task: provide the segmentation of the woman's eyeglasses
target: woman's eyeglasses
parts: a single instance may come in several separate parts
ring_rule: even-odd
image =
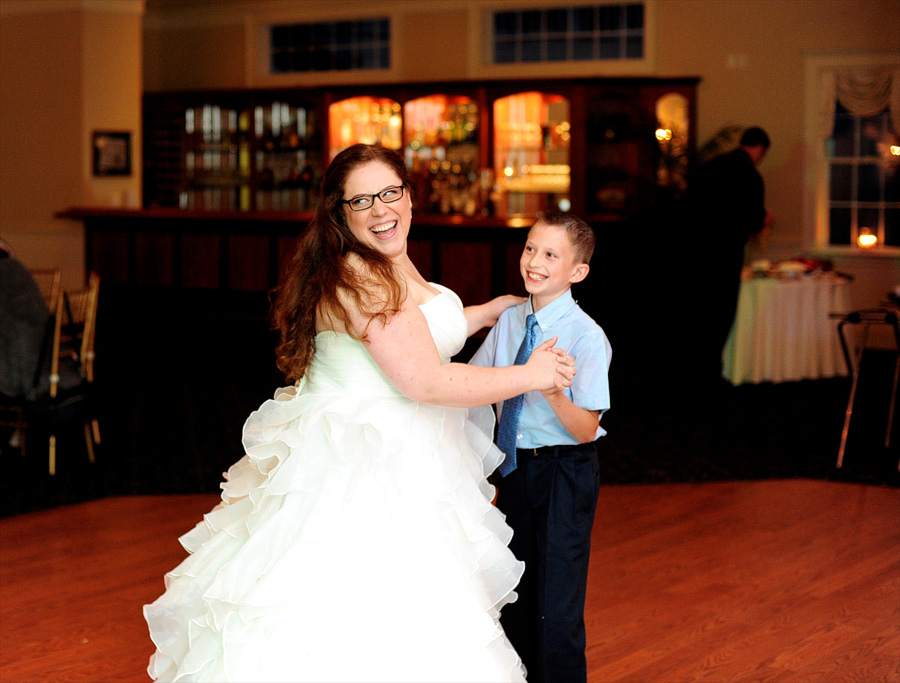
[[[376,197],[386,204],[394,202],[402,198],[404,193],[404,185],[387,187],[378,193],[369,195],[365,194],[358,195],[348,200],[342,200],[342,203],[347,204],[352,211],[360,211],[368,209],[372,207]]]

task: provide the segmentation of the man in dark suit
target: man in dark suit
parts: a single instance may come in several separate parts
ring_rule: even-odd
[[[699,168],[690,182],[688,193],[692,223],[689,227],[699,244],[700,253],[708,255],[699,265],[698,336],[695,349],[700,376],[711,380],[720,378],[722,369],[721,359],[722,351],[735,318],[745,246],[748,240],[771,228],[772,217],[765,207],[764,182],[757,168],[771,146],[767,132],[757,126],[744,130],[737,148],[714,158]]]

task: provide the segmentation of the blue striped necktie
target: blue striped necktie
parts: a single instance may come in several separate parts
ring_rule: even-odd
[[[497,446],[507,455],[499,468],[500,474],[504,477],[517,468],[516,456],[518,424],[524,397],[524,393],[504,401],[498,431]],[[515,359],[515,365],[525,364],[533,350],[536,337],[537,320],[534,313],[527,315],[526,324],[526,332]]]

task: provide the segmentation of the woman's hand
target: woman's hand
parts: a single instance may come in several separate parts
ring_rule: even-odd
[[[563,350],[552,347],[559,338],[555,336],[536,347],[526,363],[527,367],[535,372],[536,385],[535,390],[545,391],[552,390],[560,390],[572,386],[574,377],[577,371],[574,365],[574,359]]]
[[[492,327],[506,309],[512,306],[524,303],[527,298],[513,295],[502,295],[480,305],[470,306],[465,307],[464,311],[468,324],[468,335],[470,336],[479,330],[486,327]]]
[[[483,305],[485,308],[485,326],[492,327],[497,321],[502,313],[508,308],[512,306],[521,304],[526,302],[528,298],[514,295],[508,294],[494,298]]]

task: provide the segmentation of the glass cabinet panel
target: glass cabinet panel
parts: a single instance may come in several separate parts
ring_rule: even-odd
[[[329,106],[329,162],[342,150],[356,143],[376,144],[399,151],[402,146],[402,121],[400,104],[392,99],[361,96],[338,101]]]
[[[215,210],[249,209],[249,170],[248,125],[246,113],[235,109],[212,104],[205,104],[200,106],[186,108],[184,118],[185,145],[184,168],[184,183],[179,196],[180,208]]]
[[[570,129],[568,100],[561,96],[538,92],[524,92],[497,99],[494,103],[494,171],[496,178],[493,196],[495,212],[499,217],[530,216],[541,210],[569,210],[570,169],[569,160]]]
[[[588,100],[586,115],[586,166],[585,175],[586,197],[586,212],[590,217],[619,218],[630,216],[650,205],[658,171],[657,160],[660,152],[656,134],[658,127],[655,109],[643,106],[637,93],[627,89],[600,89]]]
[[[255,210],[296,211],[311,211],[314,207],[316,192],[321,171],[320,147],[315,106],[291,104],[279,101],[257,105],[253,111],[253,128],[256,145],[254,169],[256,174]]]
[[[486,207],[490,183],[483,187],[480,178],[479,141],[479,114],[477,104],[468,97],[436,94],[411,100],[404,105],[403,112],[406,145],[404,155],[411,174],[418,209],[430,213],[475,215]]]

